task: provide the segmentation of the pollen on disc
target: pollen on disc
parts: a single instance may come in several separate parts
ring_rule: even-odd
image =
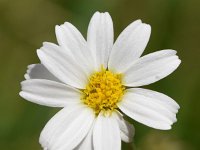
[[[124,94],[125,87],[123,86],[121,81],[122,75],[120,74],[115,74],[110,71],[105,69],[102,67],[100,72],[96,72],[91,75],[89,79],[89,83],[87,84],[85,89],[83,91],[83,97],[81,98],[83,101],[83,103],[87,105],[94,110],[95,114],[97,115],[102,111],[105,113],[110,113],[115,109],[117,108],[117,103],[122,100],[121,99]]]

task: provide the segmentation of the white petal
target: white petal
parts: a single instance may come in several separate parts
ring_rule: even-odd
[[[125,120],[124,119],[122,115],[122,113],[121,115],[118,111],[118,113],[115,114],[117,115],[115,115],[120,129],[120,133],[122,141],[126,142],[127,143],[133,142],[132,141],[135,134],[135,130],[134,126]]]
[[[164,106],[170,111],[176,114],[179,111],[177,110],[181,108],[180,107],[177,103],[177,102],[173,100],[173,99],[166,95],[158,92],[146,89],[138,88],[133,88],[129,90],[134,91],[132,92],[136,93],[140,95],[143,95],[150,98],[154,99],[154,102],[158,103]]]
[[[27,73],[25,75],[25,79],[45,79],[55,81],[60,82],[60,80],[56,78],[53,74],[48,71],[43,64],[31,64],[33,65],[29,65],[27,71]]]
[[[94,59],[92,54],[88,47],[86,42],[85,40],[81,34],[77,29],[78,28],[74,27],[71,23],[67,22],[66,21],[63,25],[57,26],[56,27],[56,34],[59,45],[65,49],[66,50],[70,52],[75,59],[76,62],[81,66],[89,68],[92,70],[94,70]]]
[[[20,96],[29,101],[42,105],[53,107],[63,107],[69,104],[74,103],[80,103],[80,99],[81,95],[80,91],[64,84],[57,82],[48,80],[40,79],[29,79],[31,80],[26,80],[22,82],[21,81],[22,91],[20,92]]]
[[[90,71],[90,69],[86,67],[83,70],[82,66],[78,65],[74,60],[67,50],[65,50],[58,46],[54,44],[50,43],[44,43],[44,45],[41,49],[37,51],[38,56],[40,59],[43,65],[55,76],[60,80],[65,83],[75,87],[78,88],[85,88],[85,86],[88,81],[87,77]]]
[[[117,122],[115,117],[113,116],[106,116],[101,113],[100,113],[98,117],[97,116],[97,121],[95,122],[93,135],[94,149],[97,150],[121,150],[121,145],[120,130]]]
[[[176,57],[176,51],[172,50],[163,50],[161,51],[155,52],[142,57],[139,60],[132,64],[132,66],[124,72],[124,84],[127,86],[134,87],[146,85],[153,83],[167,76],[173,72],[179,65],[181,61],[179,59],[177,55]]]
[[[118,104],[120,110],[133,119],[141,123],[153,128],[165,130],[171,129],[171,125],[175,122],[176,122],[176,114],[178,111],[179,107],[177,103],[169,97],[163,94],[156,92],[148,90],[136,88],[132,88],[134,89],[128,89],[124,97],[122,102]]]
[[[140,21],[142,20],[137,20],[131,24],[120,34],[118,38],[114,44],[113,48],[110,55],[108,67],[109,67],[109,69],[115,72],[123,72],[124,69],[128,68],[130,64],[139,58],[143,52],[149,40],[151,29],[150,25],[145,24]]]
[[[70,150],[76,147],[85,137],[91,128],[92,125],[95,118],[95,116],[92,110],[83,105],[72,105],[74,106],[70,106],[63,109],[59,112],[47,123],[42,132],[40,136],[40,142],[42,146],[42,147],[46,147],[51,150],[63,150],[68,149]]]
[[[83,140],[74,150],[94,150],[93,141],[93,127],[92,127],[85,138]]]
[[[113,23],[110,15],[106,12],[107,13],[102,13],[96,12],[93,16],[89,24],[87,37],[87,41],[90,49],[91,50],[96,61],[96,67],[99,68],[102,66],[100,65],[104,65],[105,68],[107,68],[108,58],[113,45],[113,39],[114,35],[113,28]]]

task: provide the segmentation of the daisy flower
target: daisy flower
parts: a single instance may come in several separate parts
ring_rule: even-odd
[[[29,101],[42,105],[53,107],[63,107],[46,125],[41,133],[39,141],[43,148],[47,150],[69,150],[73,149],[78,150],[121,150],[121,140],[125,142],[131,142],[135,133],[133,125],[124,120],[123,115],[126,115],[135,120],[143,124],[156,129],[165,130],[171,129],[171,125],[176,121],[176,114],[180,106],[174,100],[164,94],[138,87],[153,83],[165,77],[174,71],[179,66],[180,62],[175,50],[163,50],[146,55],[141,57],[142,54],[149,40],[151,29],[150,25],[143,23],[139,20],[133,22],[122,32],[114,43],[114,36],[112,19],[108,13],[102,13],[96,12],[93,16],[89,24],[87,36],[87,40],[85,40],[79,31],[71,24],[67,22],[55,28],[58,45],[52,43],[44,42],[43,46],[36,52],[42,64],[34,64],[29,66],[25,77],[25,81],[21,82],[22,89],[20,96]]]

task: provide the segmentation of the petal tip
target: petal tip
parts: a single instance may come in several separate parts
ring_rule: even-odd
[[[171,130],[172,129],[171,125],[168,127],[167,127],[164,129],[162,130]]]
[[[134,22],[142,23],[142,20],[140,19],[138,19]]]
[[[45,42],[42,43],[43,46],[42,47],[46,46],[51,43],[45,41]]]
[[[28,73],[27,72],[24,76],[25,79],[28,80],[30,79],[30,77]]]
[[[41,49],[37,49],[36,52],[39,58],[43,55],[43,51]]]
[[[20,91],[19,94],[20,97],[24,98],[24,92],[22,91]]]
[[[93,14],[93,18],[95,16],[99,16],[101,14],[99,13],[101,12],[97,11]]]
[[[144,23],[143,23],[148,30],[151,31],[151,25]]]
[[[109,17],[111,17],[109,12],[105,12],[103,13]]]

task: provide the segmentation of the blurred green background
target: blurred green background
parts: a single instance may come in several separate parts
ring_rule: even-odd
[[[86,36],[87,27],[91,16],[96,11],[108,11],[111,15],[113,19],[115,31],[115,38],[128,24],[137,19],[141,19],[152,26],[152,32],[150,40],[145,52],[145,54],[158,50],[170,48],[177,50],[182,62],[181,66],[170,76],[152,85],[146,87],[166,94],[172,97],[180,104],[181,108],[177,116],[178,121],[170,131],[161,131],[152,129],[136,122],[132,120],[130,121],[135,125],[136,133],[134,143],[128,144],[123,144],[123,150],[130,150],[134,149],[141,150],[198,150],[200,146],[200,136],[199,132],[200,122],[200,92],[200,34],[200,0],[102,0],[0,0],[0,91],[0,150],[34,150],[41,149],[38,140],[40,132],[46,123],[59,109],[44,107],[26,101],[19,97],[20,86],[20,82],[24,80],[23,76],[26,70],[27,65],[39,62],[36,53],[36,49],[40,48],[43,41],[48,41],[56,43],[54,28],[56,24],[61,24],[65,21],[71,22]]]

